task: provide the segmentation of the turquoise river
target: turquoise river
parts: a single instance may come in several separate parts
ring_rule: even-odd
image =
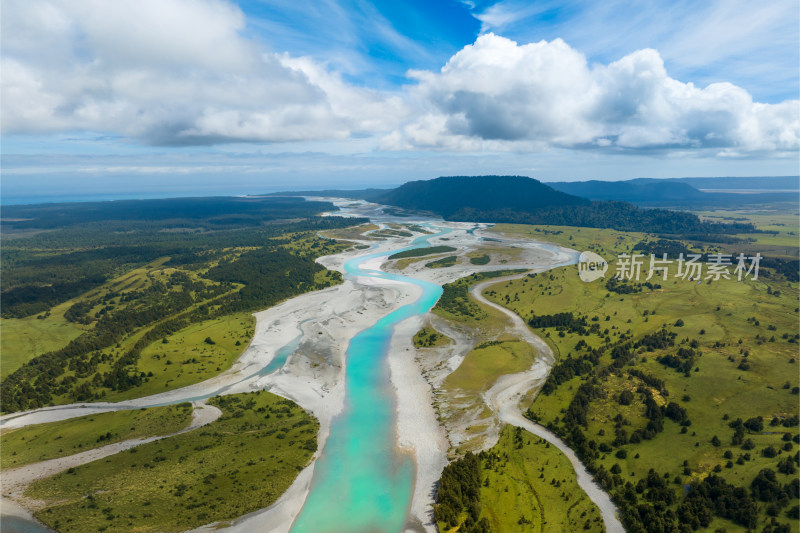
[[[330,436],[316,464],[311,489],[305,504],[292,528],[292,533],[387,532],[395,533],[402,530],[409,509],[415,474],[415,467],[412,458],[398,450],[396,432],[395,393],[389,379],[387,356],[394,327],[407,318],[427,313],[443,293],[440,286],[413,278],[360,268],[363,262],[403,250],[394,250],[358,257],[344,264],[347,278],[366,277],[398,281],[416,285],[422,289],[422,294],[415,302],[403,306],[378,320],[376,324],[353,337],[347,351],[345,408],[332,422]],[[428,238],[449,233],[449,229],[441,229],[439,233],[418,238],[405,250],[425,246]]]

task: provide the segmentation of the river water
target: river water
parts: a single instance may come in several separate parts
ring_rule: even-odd
[[[410,505],[415,473],[413,459],[397,449],[395,394],[389,379],[387,357],[394,326],[406,319],[429,311],[443,293],[440,286],[413,278],[361,268],[365,262],[400,251],[395,250],[359,257],[345,264],[345,276],[378,278],[413,284],[422,289],[422,294],[415,302],[403,306],[379,320],[375,325],[361,332],[351,340],[347,353],[345,408],[332,422],[330,437],[315,467],[311,489],[305,504],[292,528],[292,533],[379,532],[397,532],[402,530]],[[438,233],[417,238],[407,250],[426,245],[429,238],[450,233],[448,228]]]
[[[55,530],[50,529],[45,526],[34,521],[19,517],[2,515],[0,518],[0,530],[4,533],[51,533]]]

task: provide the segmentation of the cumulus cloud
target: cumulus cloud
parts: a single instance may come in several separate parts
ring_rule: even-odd
[[[366,89],[346,85],[339,77],[309,59],[262,51],[255,42],[244,37],[245,19],[239,8],[221,0],[50,0],[36,1],[10,0],[3,5],[2,32],[2,127],[5,132],[35,133],[68,130],[112,131],[152,144],[202,144],[237,141],[289,141],[346,138],[350,135],[390,130],[405,111],[400,101]]]
[[[729,83],[716,83],[702,88],[670,78],[657,51],[650,49],[640,50],[607,65],[589,65],[585,57],[560,39],[520,45],[508,39],[489,33],[479,37],[475,43],[460,50],[439,72],[413,71],[409,75],[419,82],[411,91],[423,115],[399,131],[384,137],[383,146],[389,149],[536,150],[549,146],[573,148],[596,148],[624,150],[651,150],[672,149],[713,150],[730,155],[738,153],[796,151],[800,145],[800,115],[797,101],[769,104],[755,103],[745,90]]]
[[[489,32],[455,54],[439,72],[412,70],[408,74],[412,84],[395,91],[377,91],[349,83],[327,65],[313,59],[265,50],[263,43],[248,36],[247,20],[239,8],[225,0],[9,0],[3,2],[0,112],[3,133],[43,133],[65,131],[109,132],[152,145],[198,145],[245,141],[308,143],[312,141],[379,139],[381,148],[392,150],[507,151],[538,152],[552,147],[640,152],[663,150],[736,156],[755,152],[777,154],[798,150],[800,132],[798,101],[759,104],[744,90],[727,82],[701,88],[669,77],[659,52],[645,48],[610,64],[589,64],[585,56],[560,39],[522,45]]]

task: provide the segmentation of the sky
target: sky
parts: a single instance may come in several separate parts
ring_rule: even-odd
[[[516,174],[548,181],[648,177],[797,175],[800,144],[800,8],[797,0],[649,0],[499,0],[409,0],[405,1],[321,0],[4,0],[0,20],[0,201],[12,204],[29,198],[239,194],[312,187],[384,187],[445,175]]]

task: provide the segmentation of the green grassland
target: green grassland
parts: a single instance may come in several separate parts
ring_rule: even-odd
[[[42,354],[60,349],[89,329],[93,327],[102,314],[117,307],[123,308],[131,304],[120,300],[108,305],[111,295],[122,297],[147,289],[157,277],[170,275],[179,270],[172,268],[162,268],[168,258],[162,258],[144,266],[130,270],[99,287],[91,290],[82,295],[55,306],[44,313],[23,318],[0,318],[0,340],[2,344],[0,370],[3,379],[28,361]],[[89,307],[84,313],[86,319],[82,322],[71,321],[65,317],[65,313],[77,303],[84,303]]]
[[[488,340],[506,327],[508,320],[504,314],[492,308],[481,306],[469,296],[469,292],[474,285],[485,280],[521,272],[526,270],[499,270],[497,271],[477,273],[459,279],[444,286],[442,295],[432,311],[439,316],[445,319],[464,323],[479,330],[479,334]]]
[[[482,254],[478,255],[472,255],[469,259],[471,264],[476,265],[484,265],[488,264],[491,260],[490,256],[486,254]]]
[[[136,297],[145,293],[158,281],[170,279],[176,273],[187,275],[194,282],[202,282],[202,278],[196,272],[164,266],[170,258],[161,258],[139,268],[135,268],[80,296],[66,301],[39,315],[22,318],[0,318],[0,342],[2,342],[2,359],[0,369],[4,378],[34,357],[63,348],[72,340],[93,327],[102,316],[108,312],[123,310],[136,305]],[[87,308],[80,319],[70,321],[64,314],[76,304],[86,304]],[[234,254],[239,254],[246,249],[230,251]]]
[[[502,375],[521,372],[530,368],[536,357],[535,349],[522,340],[503,340],[491,341],[480,344],[468,353],[461,365],[444,380],[443,387],[448,390],[458,389],[469,394],[478,395],[483,391],[488,389]]]
[[[367,240],[372,239],[371,234],[366,233],[379,229],[378,225],[370,224],[363,224],[350,228],[342,228],[321,232],[321,235],[331,239],[350,240]]]
[[[606,487],[619,497],[627,480],[635,484],[647,478],[651,469],[668,480],[676,495],[683,496],[682,487],[715,474],[733,485],[748,488],[762,468],[775,470],[778,462],[790,456],[794,462],[797,445],[783,439],[786,432],[792,439],[797,433],[798,397],[797,284],[767,271],[757,280],[723,280],[697,283],[679,279],[653,279],[660,287],[622,295],[607,288],[604,279],[586,284],[579,279],[575,265],[492,286],[485,295],[529,320],[534,316],[568,313],[585,320],[586,328],[547,327],[536,330],[554,349],[561,360],[585,358],[596,350],[600,355],[591,372],[561,381],[550,394],[540,394],[531,407],[531,415],[555,430],[567,431],[564,416],[580,412],[586,421],[568,427],[578,427],[594,452],[588,452],[594,470],[617,473],[606,478]],[[557,235],[533,231],[531,227],[521,225],[518,232],[582,249],[594,249],[609,259],[630,249],[643,235],[582,228],[559,228]],[[638,442],[614,442],[617,431],[646,432],[645,400],[649,395],[661,407],[671,401],[683,408],[692,424],[686,426],[664,418],[663,430]],[[611,347],[658,334],[663,330],[675,333],[674,346],[661,347],[641,346],[625,365],[615,365]],[[750,451],[732,442],[731,420],[763,417],[765,429],[744,435],[755,444]],[[780,523],[790,522],[792,532],[799,529],[797,518],[790,520],[783,513],[798,502],[794,498],[775,507],[773,502],[760,502],[759,529],[771,519],[766,513],[776,512]],[[691,344],[698,353],[688,372],[680,372],[657,360]],[[717,517],[706,529],[745,530],[741,525]],[[591,399],[583,409],[574,409],[578,392],[589,390]],[[636,372],[659,379],[664,387],[654,387],[637,376]],[[633,392],[630,405],[619,405],[623,390]],[[777,473],[779,483],[785,485],[797,476]],[[779,451],[776,457],[764,457],[761,451],[770,446]],[[667,507],[675,512],[681,499]],[[512,233],[513,225],[497,229]],[[612,260],[608,275],[613,275],[615,266]],[[710,444],[716,435],[719,446]]]
[[[435,347],[446,345],[452,342],[450,338],[431,327],[425,327],[421,329],[414,335],[413,340],[414,346],[418,348]]]
[[[140,386],[123,390],[115,390],[103,386],[101,377],[114,370],[114,365],[126,352],[130,352],[152,327],[137,328],[115,344],[92,353],[95,362],[90,373],[81,368],[67,368],[59,382],[70,385],[57,388],[51,404],[59,404],[100,399],[118,401],[156,393],[203,381],[228,368],[248,344],[255,319],[248,314],[238,313],[195,323],[151,343],[143,349],[131,371],[143,376]],[[87,331],[91,330],[106,313],[132,311],[139,309],[149,302],[156,302],[162,298],[158,286],[165,286],[169,292],[177,293],[186,284],[192,284],[193,292],[197,293],[201,287],[209,291],[209,295],[230,294],[243,285],[234,285],[229,288],[202,278],[201,272],[164,266],[166,260],[162,259],[127,273],[79,297],[58,306],[62,308],[85,302],[91,307],[84,313],[88,323],[73,325]],[[176,361],[159,364],[154,355],[167,349]],[[247,250],[237,249],[222,257],[231,261]],[[50,348],[61,349],[72,339],[62,338]],[[20,346],[13,346],[7,353],[4,349],[3,358],[21,352]],[[189,306],[176,316],[198,308],[204,300],[200,298],[198,303]],[[212,345],[203,342],[206,337],[219,340]],[[54,311],[46,320],[59,317]],[[6,320],[24,321],[30,318]],[[85,382],[88,388],[80,388]],[[164,323],[163,319],[154,323]]]
[[[728,210],[698,211],[697,214],[706,220],[723,222],[734,221],[744,221],[753,223],[757,229],[769,232],[768,234],[741,234],[735,236],[744,239],[753,239],[760,244],[772,245],[776,247],[797,248],[800,237],[800,223],[798,217],[798,212],[789,213],[784,210],[772,210],[766,209],[761,211],[747,210]]]
[[[136,366],[136,371],[147,374],[148,378],[141,386],[124,392],[109,394],[104,398],[108,401],[118,401],[157,393],[198,383],[212,377],[229,368],[239,357],[249,344],[255,325],[255,317],[246,313],[239,313],[209,320],[194,324],[151,344],[144,349]]]
[[[508,426],[502,430],[499,442],[492,448],[480,456],[485,475],[480,492],[482,515],[488,518],[493,533],[528,532],[604,531],[602,519],[599,511],[578,485],[575,472],[568,460],[559,450],[545,441],[521,429]]]
[[[420,257],[428,255],[438,254],[456,251],[456,248],[449,246],[441,245],[443,246],[438,246],[417,248],[393,254],[388,257],[389,260],[416,257]]]
[[[419,233],[427,235],[433,234],[434,232],[429,230],[422,226],[415,224],[404,224],[404,225],[407,229],[416,233]]]
[[[411,232],[400,229],[382,229],[370,233],[370,237],[381,239],[403,237],[410,237],[413,235]]]
[[[458,256],[447,256],[440,259],[425,264],[426,268],[444,268],[453,266],[460,262]]]
[[[226,521],[269,506],[285,491],[316,450],[317,421],[295,404],[264,391],[213,398],[209,402],[223,409],[223,416],[209,425],[190,432],[144,445],[116,455],[78,467],[31,485],[25,495],[48,502],[46,507],[36,513],[38,519],[62,532],[106,531],[110,532],[149,531],[180,531],[217,521]]]
[[[229,368],[247,346],[253,332],[254,320],[250,313],[276,304],[286,298],[341,282],[341,275],[324,269],[313,259],[344,249],[347,245],[318,237],[310,232],[279,234],[263,241],[260,246],[232,246],[193,252],[178,257],[164,256],[122,272],[103,283],[34,317],[2,319],[3,410],[9,411],[82,401],[109,400],[117,401],[165,391],[203,381]]]
[[[594,251],[609,260],[604,254],[615,254],[625,252],[631,252],[636,243],[640,242],[646,235],[645,233],[626,232],[610,229],[583,228],[566,226],[529,225],[507,224],[497,224],[488,229],[489,233],[506,234],[513,237],[522,236],[528,238],[557,244],[580,251]]]
[[[445,533],[481,533],[593,531],[603,531],[603,523],[599,510],[577,484],[576,475],[568,460],[559,450],[543,440],[517,427],[506,426],[501,430],[498,442],[491,449],[476,454],[468,453],[445,466],[436,496],[434,516],[439,531]]]
[[[425,261],[429,261],[432,257],[425,255],[427,256],[413,257],[407,257],[395,260],[394,268],[398,270],[402,270],[413,264]],[[431,262],[427,262],[425,266],[431,268],[429,265],[436,263],[442,259],[447,257],[443,257]],[[454,262],[451,263],[452,259],[451,260],[445,261],[443,266],[452,266],[456,263]],[[436,265],[433,265],[433,268],[436,268]],[[455,255],[450,257],[456,257]],[[452,264],[445,264],[450,263]]]
[[[102,413],[80,417],[73,419],[2,431],[0,437],[2,443],[0,457],[0,467],[9,468],[60,457],[71,455],[124,440],[171,434],[187,427],[192,420],[192,408],[189,402],[177,405]]]
[[[83,332],[81,326],[67,321],[63,315],[70,305],[69,302],[52,307],[50,315],[31,316],[23,318],[10,318],[0,319],[0,352],[2,356],[0,363],[0,380],[5,378],[31,359],[39,355],[61,348]]]
[[[752,223],[760,232],[734,235],[735,242],[718,246],[728,253],[745,253],[751,255],[757,253],[786,260],[797,260],[800,249],[800,213],[794,208],[777,206],[772,208],[765,208],[758,210],[726,210],[700,211],[696,213],[704,219],[714,221],[729,222],[734,221],[739,222],[743,221]]]

